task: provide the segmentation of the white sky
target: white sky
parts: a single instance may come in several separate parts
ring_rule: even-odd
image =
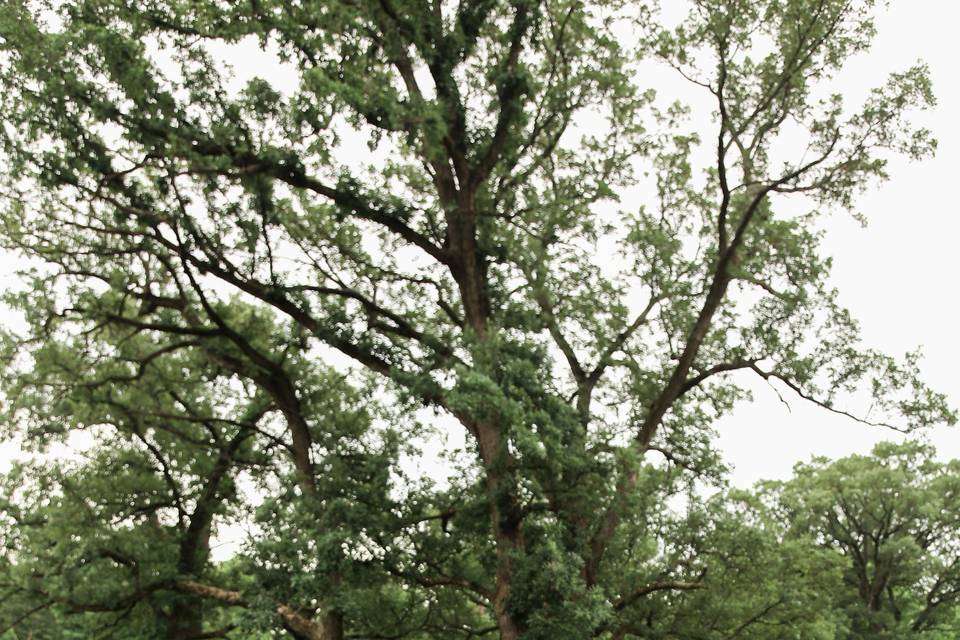
[[[960,290],[955,280],[960,276],[960,208],[955,182],[960,164],[960,87],[956,66],[960,60],[960,41],[956,33],[960,4],[949,0],[901,0],[879,16],[878,35],[873,51],[852,61],[841,79],[843,93],[858,96],[882,82],[888,72],[902,69],[922,58],[930,67],[939,104],[936,109],[917,119],[934,131],[940,143],[937,158],[917,163],[894,161],[890,166],[891,180],[859,200],[859,210],[871,220],[866,230],[847,216],[837,215],[831,220],[825,249],[834,257],[833,281],[841,290],[841,299],[861,322],[866,343],[896,356],[921,345],[926,355],[922,365],[926,380],[940,391],[947,393],[953,406],[960,406],[960,379],[955,372],[955,363],[960,362],[956,297]],[[814,455],[840,456],[856,452],[866,453],[879,440],[899,437],[891,431],[867,427],[806,404],[785,394],[791,405],[789,411],[763,382],[744,374],[743,381],[755,389],[755,402],[743,405],[719,423],[719,445],[734,468],[732,481],[745,487],[762,478],[787,478],[794,463]],[[942,458],[960,458],[960,429],[938,428],[928,432],[929,438],[938,448]],[[263,56],[253,52],[235,64],[243,74],[277,78],[278,70],[263,62]],[[0,471],[17,452],[15,446],[0,444]],[[9,275],[0,270],[0,288],[13,284]]]

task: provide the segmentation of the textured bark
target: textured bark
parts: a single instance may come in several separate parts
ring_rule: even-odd
[[[189,580],[178,580],[173,585],[174,589],[181,592],[193,594],[199,597],[214,600],[226,605],[237,606],[247,606],[240,592],[221,588],[204,584]]]
[[[304,616],[292,608],[285,605],[279,605],[276,611],[283,621],[285,628],[298,640],[332,640],[333,636],[329,637],[325,634],[324,626]],[[342,637],[342,625],[339,631]]]
[[[332,640],[338,637],[343,637],[343,620],[341,614],[329,614],[323,617],[320,622],[314,620],[304,615],[294,608],[284,604],[278,604],[275,610],[276,614],[281,618],[284,626],[292,636],[298,640]],[[203,584],[189,580],[180,580],[173,583],[173,588],[182,593],[216,601],[226,605],[237,606],[248,606],[240,592]],[[182,640],[189,636],[177,636]]]
[[[512,640],[521,636],[523,626],[508,609],[509,600],[513,587],[513,558],[517,551],[523,548],[522,514],[517,504],[510,480],[511,461],[502,431],[495,423],[487,421],[472,421],[462,418],[467,429],[476,437],[480,456],[485,466],[485,487],[489,508],[492,531],[496,545],[497,565],[495,577],[495,586],[492,599],[493,611],[502,640]]]

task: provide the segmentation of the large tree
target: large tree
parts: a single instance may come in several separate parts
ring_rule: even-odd
[[[734,371],[750,373],[827,410],[855,414],[839,402],[871,394],[871,422],[908,429],[954,419],[941,397],[919,382],[915,357],[897,361],[860,345],[857,325],[839,304],[818,246],[825,213],[853,206],[856,193],[883,176],[888,151],[923,157],[934,149],[929,134],[905,118],[934,100],[922,65],[897,73],[852,109],[825,87],[847,58],[870,45],[873,3],[832,0],[701,0],[676,28],[661,27],[649,6],[618,1],[440,0],[195,2],[7,2],[0,13],[3,134],[3,244],[30,259],[30,289],[10,300],[25,312],[29,330],[9,340],[8,427],[32,442],[125,420],[114,411],[64,408],[59,396],[89,387],[151,394],[144,382],[168,369],[202,385],[225,379],[217,411],[162,395],[172,423],[226,419],[221,435],[163,445],[199,457],[194,471],[173,481],[181,494],[212,478],[211,452],[254,430],[238,447],[271,454],[259,493],[265,500],[246,572],[258,585],[247,599],[243,584],[194,584],[193,595],[265,612],[297,638],[497,634],[504,639],[625,635],[633,609],[658,593],[699,587],[702,570],[687,544],[652,531],[681,471],[705,475],[716,469],[710,423],[747,395]],[[657,96],[643,74],[650,59],[673,68],[711,100],[712,122],[700,137],[683,106]],[[258,77],[238,88],[223,60],[224,45],[258,43],[298,79],[292,89]],[[97,436],[98,467],[124,455],[149,458],[153,438],[125,444]],[[443,482],[427,483],[415,468],[443,438]],[[207,565],[175,565],[174,586],[203,577]],[[76,353],[117,371],[105,382]],[[60,345],[52,359],[31,349],[34,344]],[[166,509],[157,516],[166,528],[178,517]],[[194,638],[221,632],[198,624]],[[242,387],[256,407],[234,400]],[[19,567],[30,546],[8,560]]]

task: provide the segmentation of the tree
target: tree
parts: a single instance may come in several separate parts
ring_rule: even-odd
[[[702,504],[696,504],[668,539],[684,540],[702,567],[701,588],[678,591],[663,591],[639,604],[625,617],[622,637],[631,637],[685,640],[727,640],[738,638],[753,640],[838,640],[846,638],[846,619],[836,601],[836,594],[842,590],[842,561],[833,550],[817,547],[808,536],[791,535],[790,521],[764,503],[762,494],[733,490],[718,493]]]
[[[908,442],[904,444],[880,443],[870,456],[852,456],[835,461],[817,459],[797,467],[794,480],[767,487],[776,497],[783,518],[791,523],[793,537],[811,539],[844,557],[843,588],[834,595],[835,602],[846,610],[852,638],[953,638],[960,630],[957,613],[960,596],[960,545],[957,501],[960,494],[960,464],[956,461],[941,463],[934,461],[935,450],[926,445]]]
[[[922,158],[934,149],[928,132],[909,126],[908,113],[934,102],[923,66],[895,74],[857,110],[846,110],[840,96],[817,93],[848,57],[870,45],[873,2],[701,0],[677,29],[662,28],[648,6],[613,1],[535,0],[197,3],[84,0],[69,3],[13,2],[0,13],[3,52],[4,244],[36,265],[29,290],[12,300],[28,317],[29,335],[10,338],[8,388],[34,385],[57,395],[28,345],[89,339],[100,357],[134,377],[182,357],[185,381],[209,373],[250,389],[283,431],[252,434],[252,450],[273,452],[263,523],[276,534],[250,551],[259,596],[248,602],[240,585],[193,592],[227,604],[252,603],[299,639],[366,634],[379,597],[395,615],[380,635],[498,635],[505,640],[613,634],[646,597],[698,581],[696,563],[673,562],[669,548],[649,551],[657,581],[625,583],[622,572],[667,494],[676,470],[714,474],[710,423],[746,395],[734,371],[754,374],[828,410],[850,413],[835,402],[860,389],[872,395],[874,422],[909,429],[955,419],[942,397],[919,382],[916,357],[899,361],[866,348],[827,280],[829,263],[817,250],[823,213],[852,206],[857,193],[883,175],[888,150]],[[667,63],[711,97],[715,109],[706,167],[695,163],[700,142],[681,105],[666,105],[643,85],[642,59]],[[216,52],[220,46],[253,41],[276,53],[298,79],[288,92],[259,77],[236,89]],[[400,451],[454,426],[468,439],[464,452],[448,449],[451,480],[436,485],[411,479]],[[23,403],[12,394],[8,425],[29,420],[88,429],[105,421],[95,413],[57,415],[57,402]],[[619,197],[647,186],[649,206],[618,205]],[[350,161],[349,150],[366,143],[370,161]],[[320,359],[338,369],[339,383],[313,366]],[[70,388],[97,379],[74,367]],[[792,214],[783,206],[792,196],[811,212]],[[777,142],[804,139],[782,158]],[[320,402],[327,390],[345,400]],[[50,437],[47,426],[27,439]]]
[[[43,463],[19,465],[6,477],[4,539],[17,552],[16,561],[5,567],[3,593],[13,628],[24,627],[28,637],[89,637],[108,620],[123,621],[124,637],[165,638],[200,637],[209,614],[205,600],[191,589],[191,581],[211,575],[208,557],[216,518],[241,507],[235,481],[245,469],[264,467],[283,442],[261,436],[270,405],[254,384],[231,385],[224,370],[211,366],[212,344],[206,352],[190,349],[190,341],[175,338],[165,345],[114,327],[97,333],[99,340],[80,335],[70,342],[46,341],[32,352],[33,370],[17,389],[7,388],[28,419],[22,425],[37,438],[49,439],[65,431],[86,432],[96,443],[83,458],[51,466]],[[71,613],[53,627],[43,623],[37,628],[19,612],[53,608]]]
[[[957,636],[960,569],[956,499],[960,473],[958,461],[938,463],[932,446],[908,441],[879,443],[870,455],[856,455],[836,460],[820,458],[796,466],[793,478],[783,482],[762,482],[751,492],[736,490],[719,493],[692,508],[688,517],[664,538],[695,548],[691,553],[703,565],[701,588],[662,593],[634,607],[623,626],[639,638],[730,638],[818,638],[842,640],[927,638],[944,640]]]

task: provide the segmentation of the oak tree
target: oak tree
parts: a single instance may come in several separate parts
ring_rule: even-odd
[[[854,206],[857,193],[882,178],[889,152],[920,158],[934,150],[929,132],[910,126],[909,113],[934,101],[923,65],[895,73],[858,105],[848,106],[828,85],[846,59],[870,46],[874,2],[830,0],[698,0],[678,26],[663,26],[650,6],[613,0],[436,0],[199,2],[99,0],[17,0],[0,9],[3,206],[2,244],[28,261],[27,289],[9,298],[25,315],[27,330],[7,337],[7,429],[35,445],[83,430],[95,435],[90,464],[56,471],[60,495],[36,503],[53,520],[90,506],[118,539],[107,555],[120,584],[83,594],[64,581],[37,608],[103,603],[117,613],[160,611],[152,621],[171,637],[207,637],[283,628],[294,638],[413,637],[579,638],[630,635],[633,607],[700,581],[702,566],[654,528],[680,473],[715,474],[711,423],[747,395],[739,371],[828,410],[854,415],[858,393],[872,396],[871,423],[909,429],[954,419],[943,398],[920,383],[915,355],[899,360],[866,348],[828,281],[829,259],[817,248],[827,214]],[[254,495],[263,497],[258,516],[231,515],[259,531],[236,563],[243,579],[214,570],[200,544],[194,563],[178,556],[193,527],[205,531]],[[672,68],[711,102],[703,130],[644,77],[651,62]],[[273,52],[277,73],[236,83],[223,53],[243,44]],[[86,538],[82,552],[55,554],[57,575],[77,575],[98,553]],[[122,562],[127,537],[163,535],[169,546],[149,545],[148,557]],[[248,464],[263,465],[256,491],[237,492],[223,483]],[[29,540],[6,561],[16,572],[42,557]],[[197,598],[228,606],[245,624],[203,615]],[[429,483],[422,469],[439,444],[444,478]],[[98,478],[124,467],[116,506]],[[148,582],[131,567],[162,564]],[[178,470],[165,479],[162,461],[178,460]],[[91,494],[71,499],[71,482]]]

